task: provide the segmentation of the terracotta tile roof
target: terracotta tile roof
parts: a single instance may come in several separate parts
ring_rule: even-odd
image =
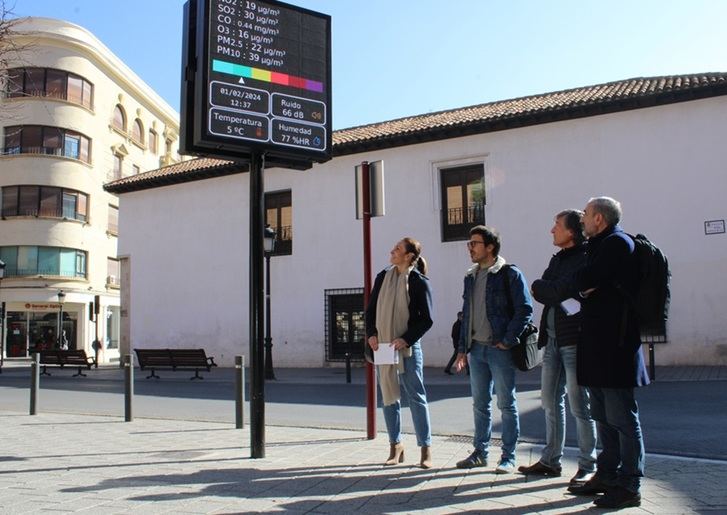
[[[409,117],[340,130],[333,133],[333,145],[334,155],[348,154],[384,146],[388,147],[460,136],[593,115],[727,94],[727,73],[706,73],[701,74],[630,79],[472,106]]]
[[[392,120],[334,131],[332,154],[338,156],[366,151],[458,137],[468,135],[654,106],[716,96],[727,95],[727,73],[705,73],[688,75],[636,78],[513,99],[494,102]],[[118,193],[240,172],[240,166],[230,161],[208,158],[202,158],[183,162],[134,176],[123,178],[106,185],[108,191]]]

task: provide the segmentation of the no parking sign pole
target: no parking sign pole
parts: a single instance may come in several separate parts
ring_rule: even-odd
[[[371,255],[371,241],[370,220],[372,216],[384,216],[383,161],[370,162],[363,161],[356,169],[356,196],[357,218],[363,219],[363,255],[364,277],[364,311],[368,305],[372,284]],[[376,436],[376,409],[377,405],[376,388],[376,376],[374,364],[365,362],[366,374],[367,438],[373,440]],[[367,340],[363,345],[368,345]]]

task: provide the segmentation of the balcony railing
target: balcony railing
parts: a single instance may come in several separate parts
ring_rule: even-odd
[[[18,268],[17,266],[7,265],[5,269],[5,277],[15,277],[38,276],[67,277],[85,277],[85,274],[81,274],[74,271],[66,270],[61,270],[58,268]]]
[[[443,219],[443,240],[446,241],[465,239],[469,236],[469,231],[473,226],[485,224],[485,203],[473,203],[466,207],[453,208],[442,211]]]
[[[73,212],[64,212],[64,208],[61,207],[57,208],[24,209],[15,209],[11,211],[6,209],[2,210],[2,215],[4,218],[17,217],[33,217],[56,218],[63,218],[82,221],[86,221],[86,216]]]

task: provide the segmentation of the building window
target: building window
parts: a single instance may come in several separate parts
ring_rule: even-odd
[[[37,275],[86,278],[86,252],[81,250],[55,247],[15,246],[0,247],[0,259],[6,263],[5,276],[33,276]]]
[[[107,278],[106,283],[108,287],[116,288],[120,288],[120,263],[118,259],[112,258],[107,258]]]
[[[74,190],[44,186],[7,186],[2,188],[2,217],[27,216],[35,216],[55,218],[63,218],[86,221],[88,213],[88,195]]]
[[[150,128],[149,132],[148,143],[148,147],[151,152],[156,155],[158,152],[158,136],[156,132]]]
[[[292,254],[292,200],[291,190],[268,193],[265,194],[265,223],[270,225],[276,232],[276,238],[275,249],[272,255],[288,255]]]
[[[119,212],[118,207],[110,205],[108,207],[108,226],[107,231],[109,234],[116,235],[118,234],[118,228]]]
[[[122,178],[123,162],[123,157],[119,154],[113,154],[113,166],[111,172],[107,178],[110,181],[116,180]]]
[[[143,126],[141,120],[137,118],[134,122],[132,128],[132,134],[131,132],[132,141],[139,145],[144,145],[144,131]]]
[[[8,79],[6,91],[9,98],[27,96],[55,98],[65,100],[92,109],[93,101],[93,84],[82,77],[62,70],[41,68],[16,68],[8,71]]]
[[[480,164],[453,168],[441,169],[442,240],[449,241],[469,239],[469,231],[474,225],[485,224],[485,207],[486,203],[484,183],[484,165]]]
[[[126,132],[126,116],[122,106],[120,105],[116,105],[114,110],[112,122],[112,126],[119,131]]]
[[[5,136],[3,154],[7,155],[28,154],[35,154],[60,156],[79,160],[90,164],[91,139],[77,132],[55,127],[26,125],[24,126],[10,126],[5,128]]]
[[[141,173],[140,167],[137,165],[132,165],[132,169],[133,175],[137,175],[140,173]]]
[[[331,289],[325,290],[325,336],[326,362],[345,361],[347,353],[353,361],[363,361],[363,355],[365,332],[365,325],[362,288],[354,288],[350,289]]]

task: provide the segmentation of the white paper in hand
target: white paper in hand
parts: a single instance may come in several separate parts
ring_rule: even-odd
[[[565,312],[567,316],[571,316],[580,312],[581,306],[580,302],[573,298],[569,298],[561,302],[561,306]]]
[[[387,342],[379,342],[378,350],[374,351],[374,363],[378,365],[393,364],[398,364],[399,360],[399,354],[397,350]]]

